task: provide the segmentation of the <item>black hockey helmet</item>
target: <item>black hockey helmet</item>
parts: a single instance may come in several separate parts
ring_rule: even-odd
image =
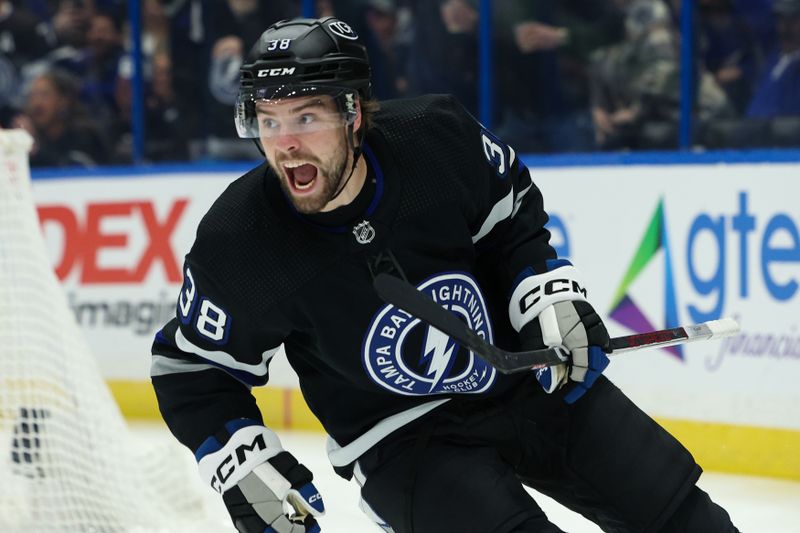
[[[256,118],[256,102],[278,101],[287,98],[320,94],[331,95],[335,99],[341,120],[328,121],[324,124],[352,125],[356,115],[355,95],[364,101],[371,98],[370,69],[367,53],[354,30],[346,23],[332,16],[320,19],[310,19],[300,18],[278,22],[267,29],[252,48],[240,71],[240,86],[235,113],[236,128],[240,138],[259,138],[259,130]]]

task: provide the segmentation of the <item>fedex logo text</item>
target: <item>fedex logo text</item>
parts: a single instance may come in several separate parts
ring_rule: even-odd
[[[79,213],[69,205],[42,205],[37,208],[42,228],[60,230],[63,240],[63,245],[60,256],[55,265],[56,275],[62,280],[78,268],[80,282],[86,284],[117,283],[136,283],[144,280],[156,264],[160,263],[168,283],[181,283],[182,272],[171,245],[170,240],[189,202],[187,199],[177,199],[170,206],[166,214],[159,217],[152,201],[100,202],[86,204],[85,213]],[[101,254],[114,251],[135,254],[141,248],[130,245],[134,234],[143,234],[145,243],[143,251],[126,265],[106,266],[100,258]],[[110,230],[109,225],[125,226],[126,230]],[[133,225],[144,230],[128,228]]]

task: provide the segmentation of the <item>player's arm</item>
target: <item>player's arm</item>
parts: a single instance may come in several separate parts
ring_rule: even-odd
[[[545,227],[548,218],[540,191],[533,181],[529,171],[510,146],[473,121],[471,126],[466,126],[467,135],[474,138],[476,172],[473,176],[470,219],[476,250],[491,257],[502,286],[509,295],[509,317],[524,349],[560,346],[566,348],[569,354],[566,364],[538,371],[537,377],[547,392],[559,391],[569,404],[583,395],[607,366],[610,338],[602,321],[586,298],[586,287],[578,270],[566,259],[558,259],[555,250],[549,243],[550,233]]]
[[[221,495],[239,532],[272,531],[283,533],[319,530],[315,518],[325,512],[322,500],[312,482],[312,474],[283,449],[277,435],[265,425],[249,388],[267,383],[269,362],[277,351],[281,338],[279,329],[259,324],[258,329],[251,324],[248,316],[225,298],[226,293],[197,267],[187,262],[184,271],[184,282],[178,299],[176,315],[156,336],[152,350],[151,377],[162,415],[173,434],[195,454],[203,480]],[[284,504],[293,510],[290,514],[285,513]]]

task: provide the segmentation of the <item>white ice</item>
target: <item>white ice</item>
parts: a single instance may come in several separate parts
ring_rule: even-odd
[[[740,531],[747,533],[800,533],[800,482],[706,472],[701,477],[700,485],[718,503],[727,509]],[[284,448],[291,452],[314,473],[316,486],[323,496],[327,511],[320,521],[323,532],[343,533],[380,532],[380,528],[374,525],[358,508],[359,497],[358,486],[339,477],[334,473],[325,455],[325,438],[320,434],[296,432],[279,432]],[[549,519],[565,531],[572,533],[601,533],[597,526],[548,498],[531,491],[532,495],[545,511]],[[209,515],[208,526],[193,533],[234,532],[220,497],[210,489],[202,487],[198,477],[198,488],[206,495]],[[162,426],[133,425],[136,435],[149,440],[155,439],[162,440],[172,438]],[[187,452],[187,461],[192,455]]]

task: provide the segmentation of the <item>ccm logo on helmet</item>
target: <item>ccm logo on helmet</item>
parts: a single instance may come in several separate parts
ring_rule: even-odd
[[[336,21],[328,24],[330,31],[339,36],[348,39],[352,40],[356,40],[358,36],[349,25],[342,21]]]
[[[536,286],[522,296],[519,302],[520,313],[524,313],[541,300],[542,295],[548,296],[559,293],[568,292],[572,292],[583,295],[586,298],[587,291],[580,286],[577,281],[565,278],[553,279],[548,281],[543,285]]]
[[[285,76],[294,74],[296,67],[281,67],[283,68],[260,69],[257,74],[258,77],[262,77]]]
[[[246,443],[238,446],[233,453],[226,456],[220,463],[216,469],[214,476],[212,477],[210,485],[217,492],[222,493],[222,488],[224,484],[231,476],[238,466],[241,466],[247,460],[247,452],[262,451],[266,449],[266,445],[263,434],[257,434],[249,447]]]

